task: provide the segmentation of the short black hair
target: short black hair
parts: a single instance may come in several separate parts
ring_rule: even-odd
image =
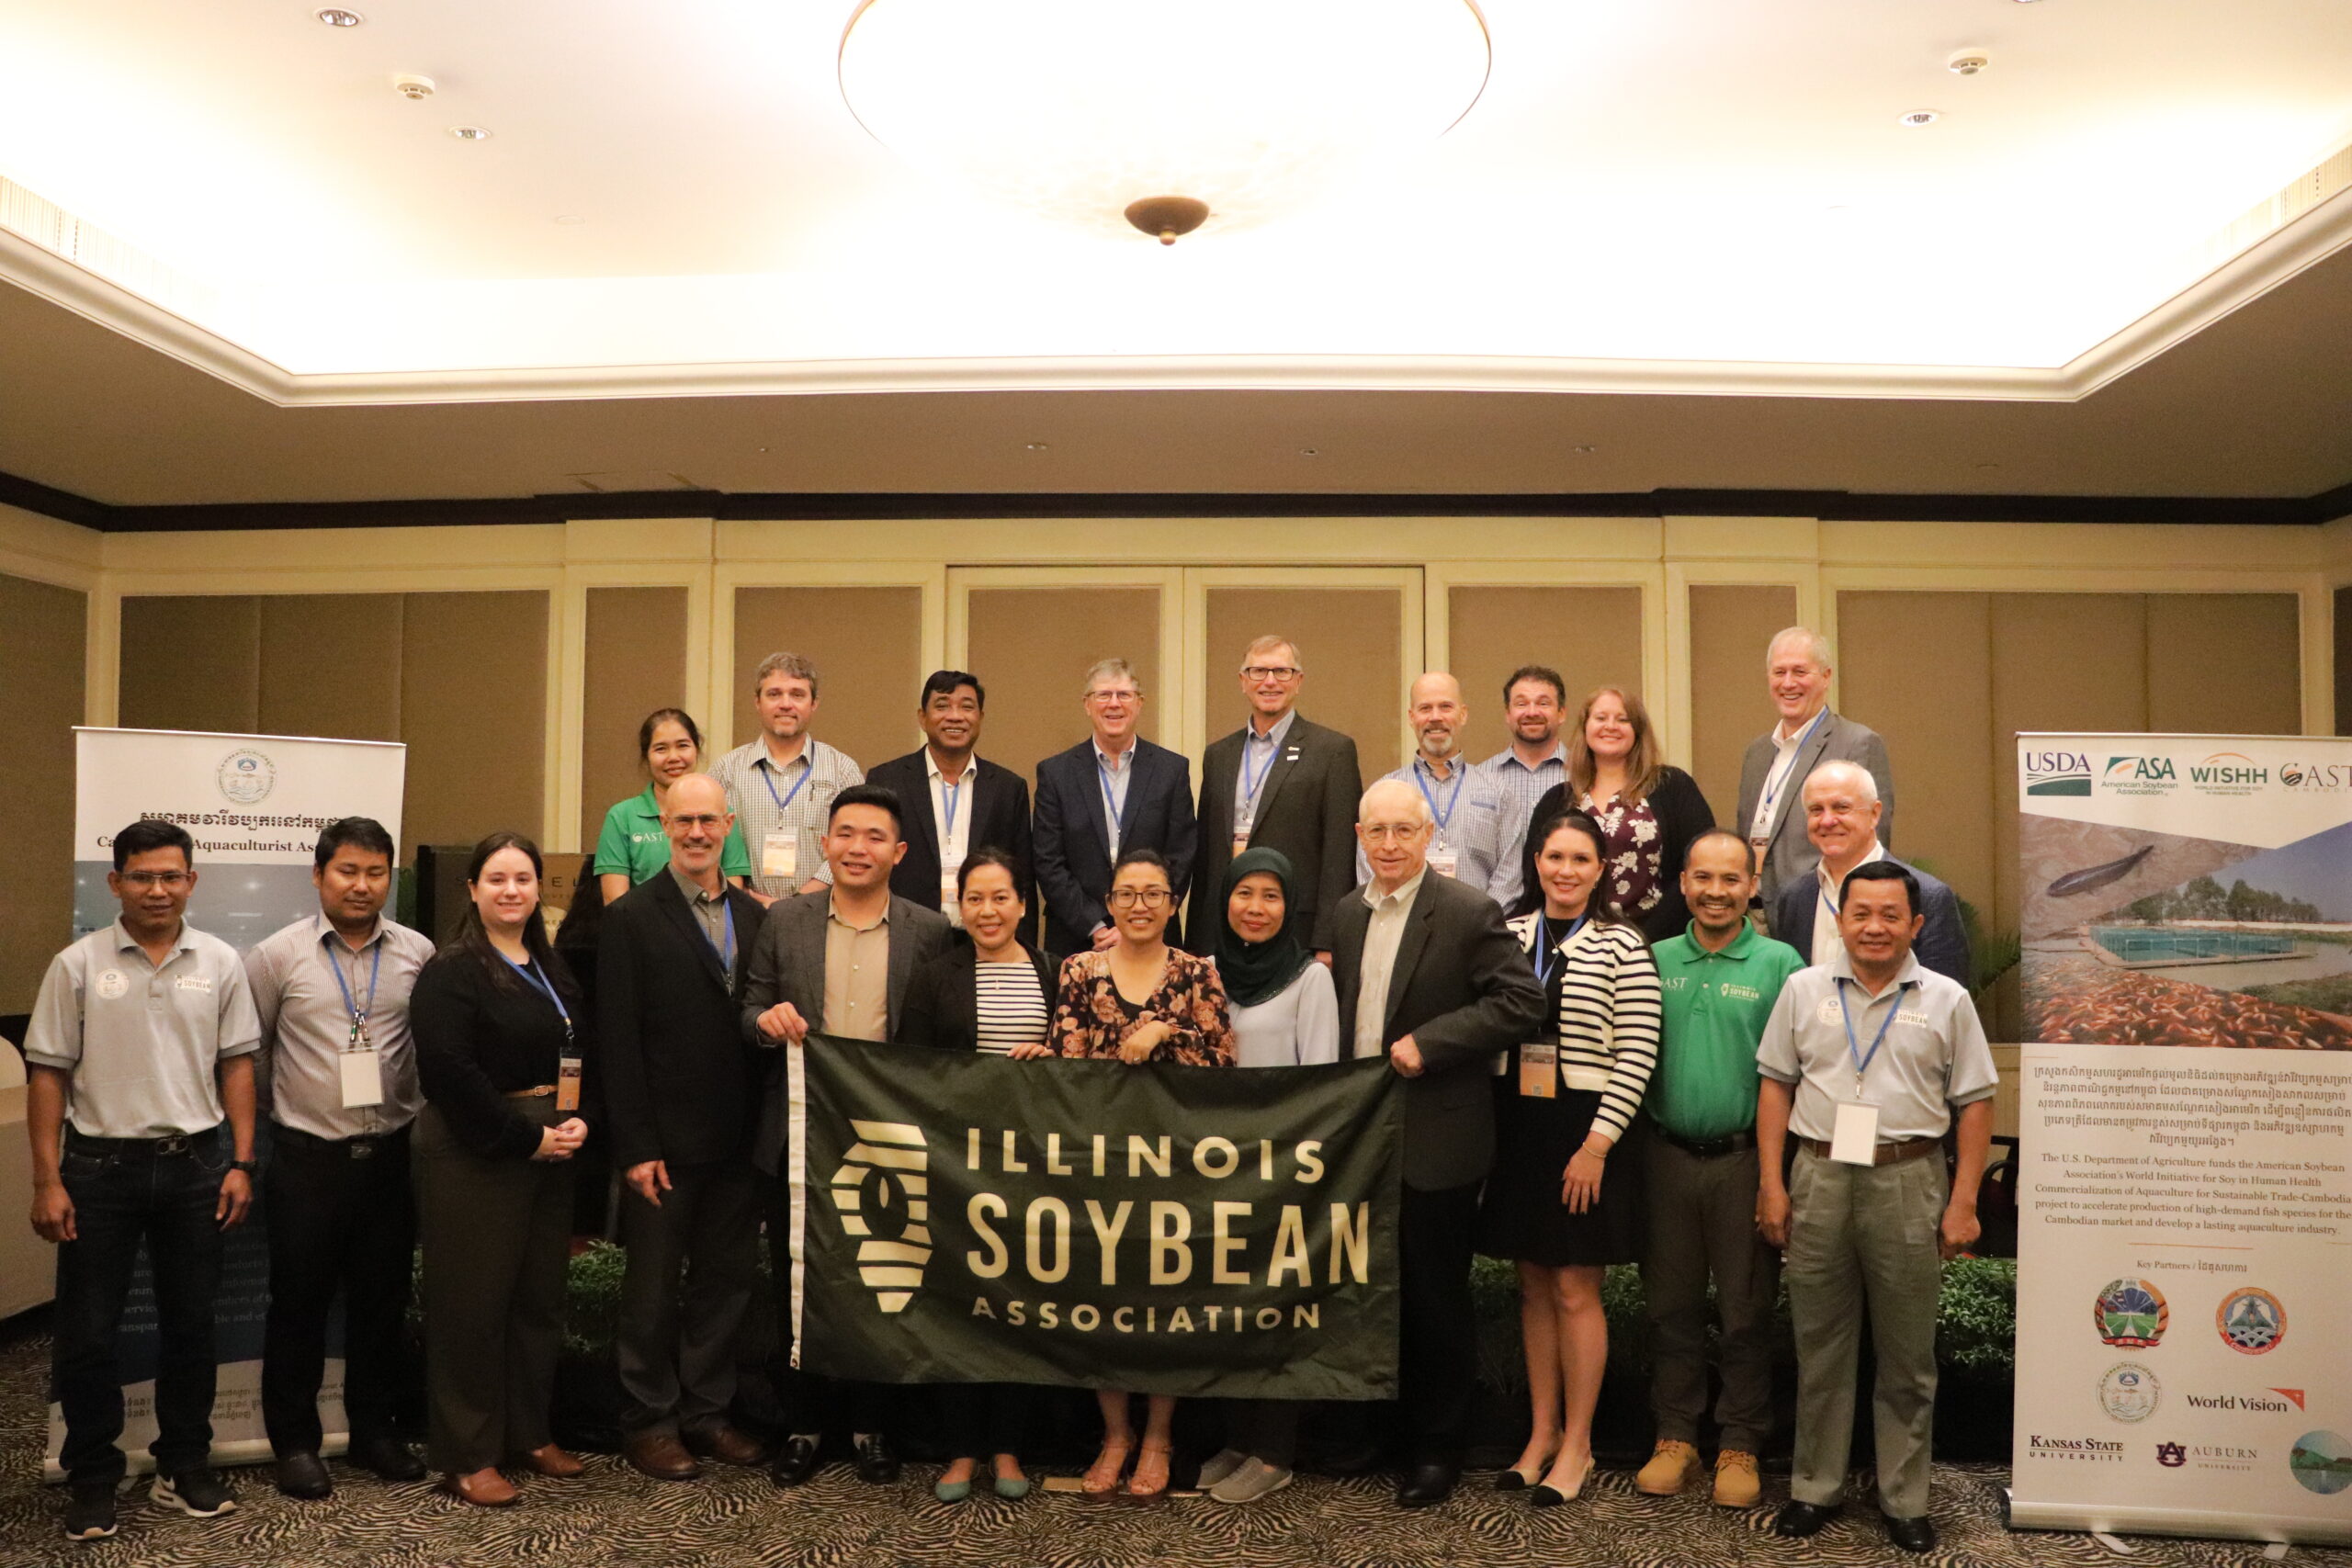
[[[389,861],[395,857],[395,847],[390,834],[379,821],[367,817],[347,817],[330,822],[321,832],[314,850],[314,870],[323,870],[332,861],[336,852],[346,847],[381,854]]]
[[[1123,851],[1111,869],[1114,882],[1121,871],[1132,865],[1143,865],[1154,867],[1159,870],[1172,890],[1174,878],[1168,861],[1158,852],[1148,847],[1136,847]]]
[[[905,836],[903,808],[898,794],[888,787],[871,784],[859,784],[841,791],[832,801],[828,813],[828,828],[842,808],[860,806],[879,807],[890,816],[896,835],[903,841]]]
[[[185,862],[192,867],[194,844],[190,835],[179,824],[161,819],[142,818],[121,830],[115,836],[112,846],[112,865],[117,873],[123,871],[131,856],[175,847],[181,852]]]
[[[1020,891],[1022,878],[1019,864],[1008,852],[993,846],[984,846],[970,852],[956,871],[958,897],[967,890],[969,876],[976,868],[992,865],[1005,870],[1012,880],[1017,897]]]
[[[1916,916],[1921,913],[1921,895],[1917,876],[1907,866],[1891,859],[1883,858],[1860,864],[1847,874],[1840,886],[1839,899],[1841,910],[1854,883],[1859,881],[1878,882],[1899,882],[1905,889],[1909,914]]]
[[[1508,707],[1511,693],[1519,683],[1528,681],[1541,681],[1552,686],[1561,705],[1565,708],[1566,690],[1564,677],[1555,670],[1538,664],[1525,664],[1513,671],[1506,679],[1502,691],[1504,705]]]
[[[985,711],[985,691],[978,678],[968,671],[951,670],[941,670],[932,672],[926,679],[918,698],[918,708],[924,708],[933,695],[952,695],[959,687],[969,686],[975,691],[977,706]]]
[[[1690,855],[1700,844],[1713,839],[1724,839],[1736,843],[1743,852],[1749,875],[1755,875],[1757,871],[1755,848],[1747,838],[1728,827],[1716,825],[1706,829],[1692,837],[1684,847],[1684,864],[1688,866]]]

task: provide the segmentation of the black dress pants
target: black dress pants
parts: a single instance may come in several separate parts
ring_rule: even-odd
[[[1399,1230],[1401,1280],[1400,1394],[1414,1461],[1459,1462],[1464,1448],[1477,1368],[1470,1275],[1480,1183],[1432,1190],[1403,1189]]]
[[[776,1351],[771,1377],[785,1431],[790,1435],[820,1434],[835,1427],[854,1435],[892,1432],[900,1405],[895,1386],[857,1380],[839,1379],[793,1365],[795,1328],[791,1292],[789,1180],[779,1176],[766,1179],[769,1190],[768,1236],[772,1276],[776,1296]]]

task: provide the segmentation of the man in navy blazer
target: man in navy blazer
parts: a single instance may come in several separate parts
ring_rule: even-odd
[[[984,690],[976,675],[959,671],[938,671],[925,679],[917,716],[927,738],[925,747],[872,768],[865,782],[891,790],[899,802],[906,850],[890,876],[892,895],[941,912],[958,924],[956,874],[964,858],[972,850],[991,846],[1011,855],[1018,866],[1016,883],[1024,903],[1035,904],[1029,793],[1026,782],[1015,772],[975,755],[984,711]]]
[[[1180,907],[1190,882],[1198,837],[1188,761],[1182,755],[1142,739],[1136,733],[1145,700],[1140,682],[1125,660],[1105,658],[1087,671],[1083,701],[1092,731],[1087,740],[1038,764],[1033,847],[1035,881],[1045,901],[1046,948],[1062,956],[1109,946],[1116,940],[1105,904],[1114,862],[1125,849],[1149,848],[1166,858]],[[1168,940],[1180,940],[1172,920]]]
[[[1782,885],[1771,905],[1770,935],[1796,948],[1809,964],[1819,964],[1844,950],[1835,914],[1842,899],[1844,879],[1857,865],[1890,858],[1878,836],[1881,805],[1874,775],[1863,765],[1848,760],[1820,763],[1804,781],[1802,795],[1807,835],[1820,856],[1816,868]],[[1956,896],[1946,884],[1915,866],[1904,865],[1917,879],[1923,927],[1912,949],[1922,965],[1972,987],[1972,960]]]

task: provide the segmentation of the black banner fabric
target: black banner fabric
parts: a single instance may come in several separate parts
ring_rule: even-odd
[[[1383,1060],[1315,1067],[1227,1069],[1011,1058],[811,1037],[787,1053],[795,1344],[798,1364],[831,1375],[888,1382],[1022,1382],[1106,1387],[1182,1395],[1372,1401],[1395,1396],[1398,1309],[1396,1231],[1400,1186],[1401,1085]]]

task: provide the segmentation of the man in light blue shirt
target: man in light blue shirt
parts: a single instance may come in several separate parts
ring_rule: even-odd
[[[1415,756],[1404,766],[1384,776],[1416,786],[1428,805],[1434,829],[1428,858],[1429,869],[1486,892],[1493,879],[1503,826],[1500,794],[1491,774],[1468,763],[1460,751],[1460,737],[1468,714],[1458,682],[1449,672],[1430,671],[1417,678],[1409,692],[1408,716],[1419,741]],[[1355,858],[1359,883],[1371,880],[1368,863],[1360,846]]]

